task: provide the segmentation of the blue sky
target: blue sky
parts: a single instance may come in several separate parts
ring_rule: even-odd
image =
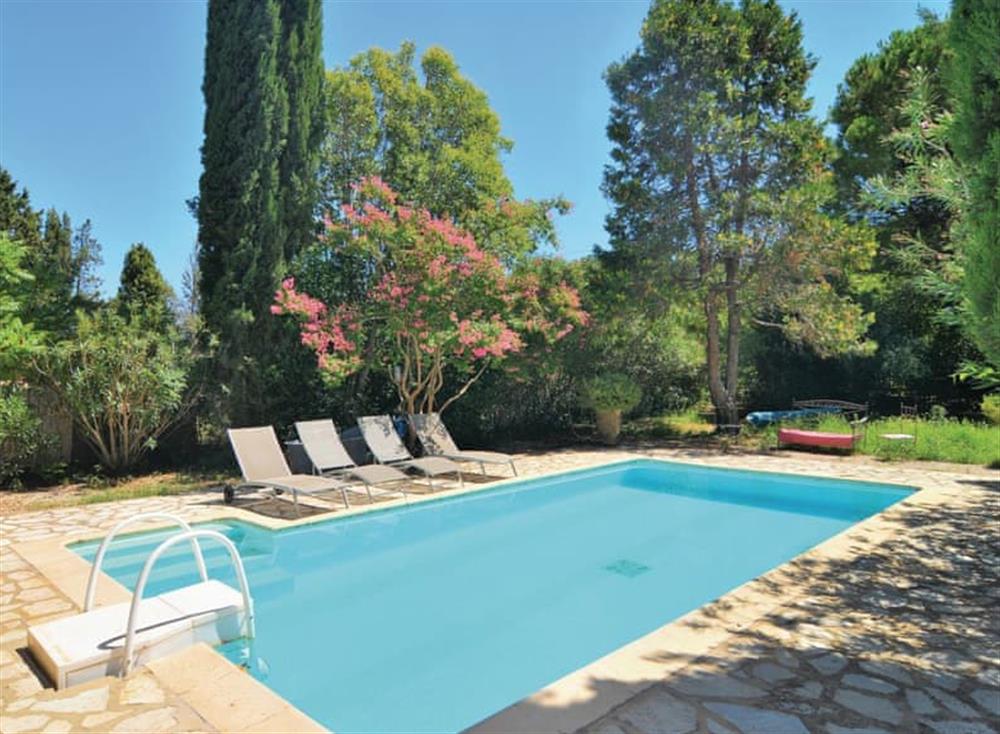
[[[197,193],[203,105],[201,95],[206,5],[196,0],[0,0],[0,163],[30,191],[35,208],[54,206],[69,213],[76,225],[89,217],[105,250],[102,274],[108,295],[115,291],[124,252],[132,242],[143,241],[152,249],[166,277],[177,289],[196,235],[196,227],[183,202]],[[633,50],[648,3],[644,0],[557,2],[410,2],[324,2],[324,56],[328,67],[344,64],[353,55],[373,45],[396,49],[402,40],[413,40],[420,50],[437,43],[452,52],[466,75],[486,91],[515,147],[504,163],[520,198],[562,194],[575,203],[574,211],[558,223],[565,256],[578,257],[606,241],[602,223],[608,208],[598,188],[609,147],[605,136],[609,99],[601,74],[608,64]],[[916,26],[918,3],[910,0],[786,0],[782,4],[802,17],[806,49],[820,60],[810,87],[818,116],[824,116],[850,63],[896,29]],[[944,15],[947,0],[923,0],[918,4]]]

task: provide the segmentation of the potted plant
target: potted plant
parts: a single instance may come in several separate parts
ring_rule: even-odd
[[[580,399],[583,406],[595,411],[598,432],[604,442],[609,445],[616,444],[620,435],[622,414],[634,408],[640,402],[642,394],[640,386],[628,376],[620,373],[610,373],[589,378],[580,387]]]

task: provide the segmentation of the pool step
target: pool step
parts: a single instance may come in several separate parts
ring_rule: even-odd
[[[215,645],[240,638],[245,628],[246,614],[242,593],[217,580],[209,580],[140,601],[137,616],[133,669],[154,660],[199,642]],[[108,675],[116,675],[123,671],[125,642],[130,603],[119,603],[28,628],[28,648],[58,690]]]

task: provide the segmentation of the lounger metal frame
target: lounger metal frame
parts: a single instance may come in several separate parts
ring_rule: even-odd
[[[224,501],[228,504],[232,503],[237,492],[247,492],[265,490],[270,490],[276,498],[286,491],[292,494],[296,517],[301,516],[298,498],[299,491],[308,496],[320,496],[332,492],[340,491],[345,507],[350,507],[346,492],[346,488],[342,483],[328,490],[308,491],[275,481],[252,480],[246,479],[246,471],[240,453],[233,447],[233,451],[244,479],[234,485],[226,484],[223,489]],[[234,429],[226,429],[232,446],[233,444],[231,434]]]

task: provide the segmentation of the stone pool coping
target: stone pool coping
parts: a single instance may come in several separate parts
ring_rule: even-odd
[[[837,476],[837,472],[827,473],[819,463],[806,475],[843,481],[858,480],[905,486],[919,490],[892,507],[849,528],[801,555],[694,611],[568,675],[470,728],[474,732],[510,732],[573,731],[594,721],[671,672],[680,669],[723,642],[735,631],[752,623],[805,590],[786,586],[776,595],[773,585],[791,582],[790,566],[804,558],[829,559],[858,553],[856,534],[865,533],[867,542],[874,542],[889,531],[884,515],[906,511],[911,504],[930,505],[942,500],[940,487],[922,486],[919,475],[903,481],[881,476]],[[147,668],[168,688],[213,726],[225,731],[324,730],[275,693],[242,672],[209,647],[198,646],[153,663]],[[533,476],[523,476],[457,490],[364,506],[327,515],[290,520],[263,517],[236,506],[203,507],[195,522],[238,520],[276,530],[297,527],[485,491],[528,480],[559,476],[641,460],[665,461],[657,457],[633,453],[622,458]],[[67,548],[67,544],[102,537],[106,529],[38,541],[17,543],[10,547],[36,568],[76,605],[81,606],[90,564]],[[127,600],[130,592],[104,574],[97,589],[99,604]],[[757,471],[761,468],[720,463],[711,458],[691,460],[671,456],[666,463]],[[620,682],[612,693],[592,691],[589,682],[595,678]],[[805,474],[791,461],[789,467],[770,466],[762,470],[785,475]],[[156,521],[129,529],[137,533],[169,525]],[[224,675],[226,695],[220,700],[217,682]]]

